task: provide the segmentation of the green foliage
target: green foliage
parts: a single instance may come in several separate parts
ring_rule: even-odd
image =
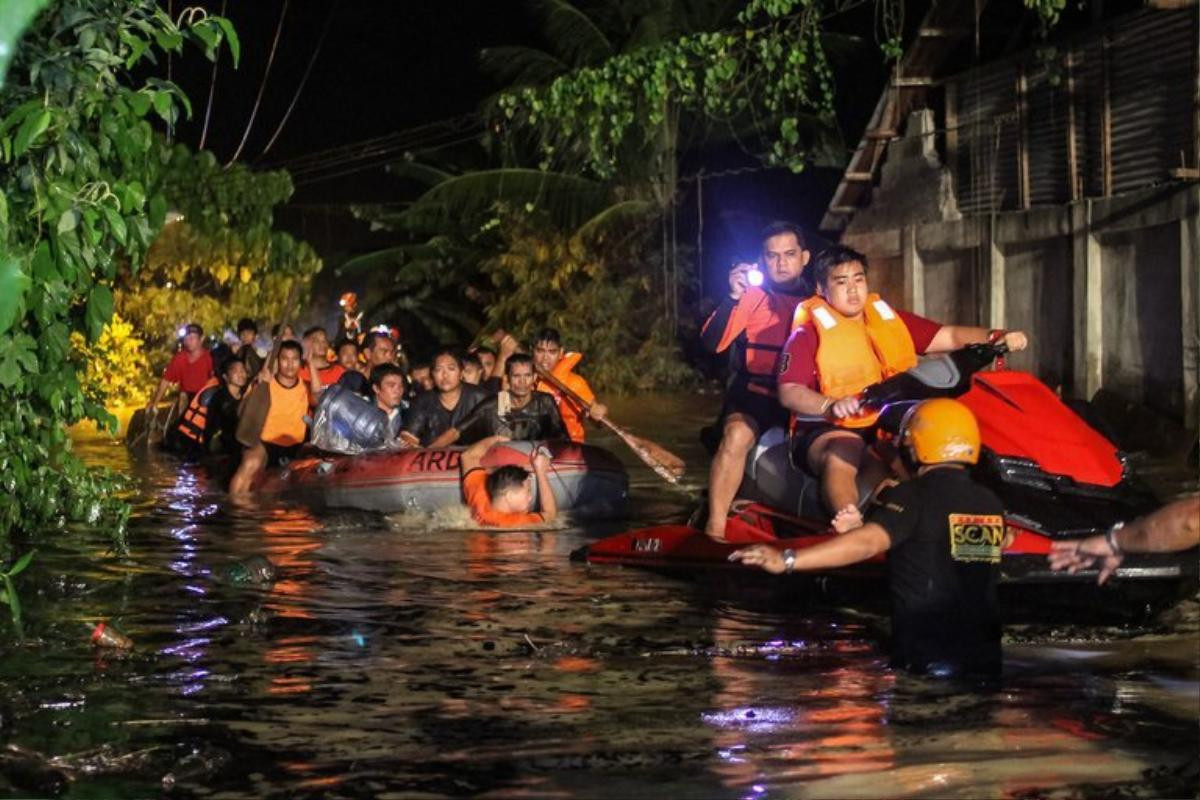
[[[657,269],[653,228],[645,223],[614,239],[587,239],[561,232],[541,217],[502,209],[494,226],[499,236],[500,252],[481,265],[492,284],[487,311],[489,329],[503,328],[525,338],[548,324],[561,330],[570,349],[586,354],[582,371],[597,388],[624,393],[639,388],[666,388],[689,383],[695,375],[680,357],[674,331],[664,311],[663,289],[651,277]]]
[[[497,108],[508,127],[537,133],[544,168],[565,157],[581,161],[596,177],[613,178],[626,169],[628,160],[642,158],[645,149],[660,146],[665,127],[673,127],[681,111],[738,128],[749,117],[772,144],[763,155],[765,162],[799,171],[812,159],[814,147],[833,129],[833,75],[826,58],[819,22],[824,9],[819,0],[751,0],[738,16],[735,29],[692,33],[615,54],[598,63],[578,67],[545,85],[522,86],[500,96]]]
[[[0,581],[4,586],[0,593],[0,603],[7,604],[10,609],[10,614],[14,629],[19,638],[22,634],[22,611],[18,594],[13,583],[13,579],[27,568],[36,553],[36,550],[30,550],[20,557],[14,563],[6,572],[0,573]]]
[[[217,45],[228,36],[223,22],[196,14],[181,28],[150,0],[61,0],[37,19],[17,48],[0,96],[0,403],[6,409],[0,423],[0,557],[9,551],[13,531],[36,532],[74,520],[109,524],[119,542],[127,511],[113,476],[87,470],[71,452],[64,426],[86,418],[112,424],[97,393],[85,391],[79,376],[83,363],[69,342],[73,331],[92,344],[101,336],[114,308],[114,285],[123,270],[136,270],[154,241],[166,203],[158,186],[167,154],[153,133],[152,120],[173,120],[189,109],[179,87],[154,77],[135,83],[130,72],[156,61],[156,52],[182,53],[185,42],[194,42],[215,58]],[[11,3],[0,14],[7,19]]]
[[[21,35],[39,11],[46,6],[48,0],[6,0],[0,11],[0,89],[4,84],[8,66]]]
[[[272,228],[274,207],[286,201],[294,190],[287,172],[256,173],[240,165],[224,170],[209,152],[194,153],[181,146],[174,147],[163,169],[162,190],[164,201],[180,218],[163,228],[140,268],[123,270],[116,281],[115,306],[118,313],[132,323],[145,342],[152,363],[160,367],[170,356],[180,325],[196,321],[212,334],[233,326],[241,316],[269,322],[284,317],[289,298],[294,306],[300,303],[322,262],[310,246]]]

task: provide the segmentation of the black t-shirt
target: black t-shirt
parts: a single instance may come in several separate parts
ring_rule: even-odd
[[[343,373],[337,383],[342,386],[373,401],[374,397],[370,382],[362,373],[355,370],[350,370]]]
[[[501,416],[499,409],[501,401],[508,393],[502,392],[479,403],[456,428],[460,431],[460,443],[469,444],[494,435],[505,435],[514,440],[530,441],[568,438],[555,399],[547,393],[534,391],[529,402],[522,409],[510,409],[507,414]]]
[[[867,520],[883,527],[889,535],[888,574],[892,608],[893,664],[919,672],[946,668],[955,672],[986,673],[1000,671],[1000,625],[995,594],[1005,530],[1002,503],[990,490],[974,482],[966,470],[948,467],[932,469],[914,480],[883,491]]]
[[[486,397],[486,393],[478,387],[470,384],[462,384],[458,404],[452,409],[448,409],[442,404],[440,394],[436,391],[424,392],[413,401],[404,421],[403,430],[417,438],[422,446],[426,446],[444,432],[452,427],[458,427],[465,417]]]
[[[222,383],[215,391],[207,406],[204,439],[205,449],[213,453],[236,454],[240,452],[241,447],[236,438],[239,400],[231,395],[226,385]]]

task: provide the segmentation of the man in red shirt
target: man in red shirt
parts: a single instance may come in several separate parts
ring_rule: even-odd
[[[779,406],[775,376],[779,353],[789,334],[795,306],[811,294],[811,284],[804,272],[811,256],[800,228],[789,223],[777,222],[768,226],[762,233],[761,259],[766,268],[766,284],[759,286],[752,283],[753,263],[737,263],[729,273],[730,292],[706,322],[701,334],[702,345],[710,352],[719,353],[732,349],[732,376],[727,387],[721,418],[721,441],[710,467],[707,532],[714,539],[723,540],[728,512],[742,479],[747,455],[762,432],[785,423],[785,415]]]
[[[895,310],[868,289],[866,257],[850,248],[835,245],[819,253],[811,268],[817,294],[796,309],[796,323],[779,361],[779,396],[782,406],[793,414],[792,463],[806,469],[821,481],[822,497],[834,515],[832,526],[841,533],[862,525],[857,478],[867,445],[873,442],[878,411],[863,408],[858,396],[866,387],[915,365],[918,355],[948,352],[1001,337],[1014,353],[1028,346],[1025,334],[965,326],[943,325],[910,313]]]
[[[213,364],[210,352],[203,345],[203,328],[194,322],[186,326],[183,338],[183,347],[170,361],[152,398],[147,404],[147,410],[154,408],[162,399],[169,387],[178,384],[183,408],[192,396],[203,389],[205,385],[214,375]]]

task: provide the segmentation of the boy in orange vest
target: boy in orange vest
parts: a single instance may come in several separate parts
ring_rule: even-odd
[[[820,479],[823,499],[834,514],[832,525],[840,534],[863,524],[858,505],[857,477],[867,445],[873,442],[878,411],[862,408],[858,395],[869,386],[916,365],[918,355],[951,352],[970,344],[1003,339],[1011,351],[1021,351],[1028,345],[1025,334],[964,326],[942,325],[919,316],[894,309],[868,288],[866,256],[837,244],[819,253],[812,266],[817,295],[798,305],[791,334],[779,362],[779,395],[782,406],[792,413],[792,462]]]
[[[583,419],[588,418],[599,421],[608,413],[605,405],[596,402],[594,393],[585,378],[572,371],[584,357],[580,353],[564,351],[558,329],[544,328],[534,337],[533,358],[538,369],[550,374],[570,389],[591,407],[585,409],[574,400],[566,396],[547,381],[538,380],[535,390],[546,392],[554,397],[568,435],[573,442],[584,443],[586,435]]]

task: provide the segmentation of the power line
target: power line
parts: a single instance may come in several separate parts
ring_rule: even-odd
[[[334,0],[315,48],[294,96],[276,130],[260,155],[264,155],[270,150],[286,124],[311,73],[312,69],[321,50],[340,0]]]
[[[242,138],[234,154],[226,166],[227,167],[237,161],[245,145],[257,115],[273,63],[281,34],[284,20],[290,0],[283,0],[280,16],[264,73],[252,111]]]
[[[215,84],[220,60],[218,52],[213,60],[213,66],[210,81],[210,86],[201,136],[199,141],[198,150],[203,150],[205,145],[209,125],[215,90]],[[225,17],[227,8],[227,0],[222,0],[220,16]]]

